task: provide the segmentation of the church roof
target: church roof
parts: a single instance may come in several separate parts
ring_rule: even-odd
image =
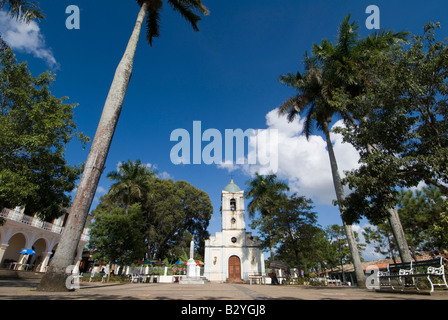
[[[225,191],[232,193],[235,193],[241,191],[241,190],[235,183],[234,185],[233,178],[230,183],[224,188],[224,192]]]

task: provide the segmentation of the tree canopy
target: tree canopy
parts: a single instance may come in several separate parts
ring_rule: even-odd
[[[355,121],[344,129],[337,129],[344,134],[345,141],[353,144],[360,153],[361,168],[350,171],[344,182],[354,191],[346,200],[347,211],[346,218],[351,221],[358,221],[363,215],[374,223],[380,223],[388,214],[386,209],[396,207],[398,191],[402,188],[416,187],[421,181],[438,187],[446,197],[448,190],[447,164],[448,160],[448,81],[448,41],[436,41],[435,32],[440,25],[432,23],[426,25],[422,36],[413,36],[410,45],[398,44],[387,54],[371,56],[365,67],[356,71],[363,78],[367,89],[362,95],[354,98],[342,93],[338,98],[351,107]]]
[[[26,62],[18,63],[11,49],[5,47],[0,53],[1,64],[0,71],[0,206],[12,208],[16,206],[22,206],[31,215],[37,213],[42,219],[50,220],[59,216],[64,213],[64,209],[70,206],[71,199],[68,193],[72,191],[81,172],[81,165],[73,166],[68,164],[64,157],[66,145],[74,138],[79,139],[84,145],[89,139],[77,130],[73,117],[73,112],[76,105],[64,103],[68,97],[58,98],[51,94],[50,87],[55,79],[55,75],[50,72],[43,73],[37,77],[33,77],[27,67]]]
[[[448,241],[446,235],[448,233],[447,214],[447,203],[440,189],[433,186],[429,186],[419,190],[401,190],[398,196],[398,212],[404,228],[407,234],[408,242],[415,256],[418,251],[435,250],[441,251],[448,248]]]
[[[136,204],[130,207],[126,214],[123,208],[118,207],[114,207],[109,211],[104,207],[95,211],[95,218],[91,226],[89,248],[94,250],[94,258],[96,257],[112,263],[117,262],[122,265],[139,260],[144,256],[145,247],[144,238],[142,231],[143,217],[140,206]]]
[[[209,236],[207,229],[213,210],[209,196],[203,191],[196,188],[185,181],[164,180],[157,177],[155,172],[151,171],[138,160],[134,162],[129,160],[119,166],[118,171],[109,173],[108,177],[115,181],[106,195],[101,198],[101,202],[93,212],[94,220],[92,227],[93,233],[110,228],[113,233],[113,225],[109,224],[112,218],[118,224],[122,221],[129,221],[120,216],[133,215],[138,224],[134,222],[125,228],[132,228],[132,232],[140,235],[144,240],[144,251],[140,252],[140,247],[136,247],[139,259],[164,260],[175,261],[189,250],[189,243],[194,235],[197,253],[203,255],[205,241]],[[123,245],[126,249],[129,244],[123,244],[125,238],[116,242],[116,246]],[[103,247],[98,247],[95,242],[91,242],[92,249],[101,251]],[[107,221],[102,217],[106,215],[110,215]],[[138,259],[133,256],[128,256],[128,259]],[[97,216],[101,218],[99,222],[95,220]]]

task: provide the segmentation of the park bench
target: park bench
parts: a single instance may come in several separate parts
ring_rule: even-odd
[[[444,267],[444,259],[442,257],[434,259],[417,261],[412,261],[408,263],[403,263],[389,264],[387,270],[379,273],[380,286],[385,283],[395,290],[396,284],[401,287],[401,292],[407,287],[413,287],[417,290],[419,290],[418,284],[420,279],[425,278],[427,279],[431,287],[430,292],[434,292],[434,286],[443,286],[448,289],[448,287],[445,276]],[[439,282],[435,282],[435,279],[439,279]]]
[[[252,275],[249,275],[249,282],[251,286],[253,281],[254,283],[254,281],[260,283],[258,284],[262,284],[264,281],[264,279],[262,275],[260,274],[256,274]]]
[[[330,285],[340,286],[342,285],[342,281],[338,279],[327,279],[327,284]]]
[[[100,274],[100,275],[102,274],[101,278],[102,280],[100,281],[104,283],[105,282],[107,278],[107,274],[105,273],[98,273],[92,272],[90,275],[89,283],[90,282],[92,282],[96,275],[96,274]]]
[[[83,278],[83,273],[79,273],[81,274],[75,274],[71,275],[73,276],[73,279],[77,279],[78,282],[82,280]]]
[[[129,277],[130,282],[133,283],[138,283],[142,282],[143,278],[143,276],[139,274],[130,274]]]

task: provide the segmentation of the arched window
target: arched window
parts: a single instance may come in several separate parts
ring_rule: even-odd
[[[236,201],[233,197],[230,201],[230,210],[235,211],[236,209]]]

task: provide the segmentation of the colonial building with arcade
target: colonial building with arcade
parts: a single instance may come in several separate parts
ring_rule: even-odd
[[[0,216],[3,220],[3,224],[0,227],[0,267],[9,269],[20,270],[30,270],[38,272],[45,272],[50,261],[55,252],[61,236],[67,216],[69,212],[51,222],[45,222],[35,216],[31,216],[24,214],[24,209],[17,207],[14,209],[9,209],[5,208],[1,211]],[[87,226],[84,230],[79,243],[75,263],[79,269],[82,259],[83,249],[89,239]],[[87,221],[86,226],[88,225],[89,221]]]

